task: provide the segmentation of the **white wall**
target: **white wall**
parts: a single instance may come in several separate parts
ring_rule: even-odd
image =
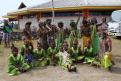
[[[19,26],[21,30],[23,30],[25,26],[26,23],[28,22],[32,22],[31,27],[38,27],[38,22],[36,18],[27,18],[29,19],[25,18],[27,19],[20,19],[19,22]]]
[[[70,27],[70,21],[72,20],[77,21],[78,17],[56,17],[54,21],[54,24],[57,25],[59,21],[60,22],[63,22],[64,23],[64,27],[68,27],[66,28]],[[39,20],[41,21],[45,21],[47,19],[51,19],[53,17],[44,17]],[[82,22],[82,17],[81,17],[79,22],[78,27],[80,26],[80,22]]]
[[[55,21],[55,25],[57,25],[57,23],[62,21],[64,23],[64,27],[70,27],[70,20],[72,20],[77,21],[78,17],[56,17],[54,21]],[[96,17],[99,24],[100,22],[101,24],[102,19],[104,16],[92,16],[88,17],[91,18]],[[80,27],[82,24],[83,17],[81,17],[79,22],[78,25],[78,29],[80,29]],[[45,21],[47,19],[51,19],[53,17],[43,17],[45,18],[41,18],[40,21]],[[108,16],[106,16],[107,21],[111,20],[110,19],[110,17]]]
[[[70,27],[70,20],[72,20],[77,21],[78,17],[56,17],[55,20],[55,25],[57,25],[57,23],[62,21],[64,23],[64,27]],[[36,18],[30,18],[28,19],[20,19],[19,22],[20,29],[24,29],[25,25],[25,23],[29,21],[32,22],[31,28],[32,26],[33,28],[33,26],[37,28],[38,28],[38,22]],[[41,21],[45,21],[46,19],[50,19],[53,17],[43,17],[39,20]],[[100,24],[102,17],[105,17],[103,16],[99,16],[97,17],[95,16]],[[81,17],[79,22],[78,25],[78,29],[80,29],[80,25],[82,25],[82,17]],[[109,18],[111,17],[106,17],[109,22]],[[90,18],[94,17],[92,16],[90,17],[88,18]]]

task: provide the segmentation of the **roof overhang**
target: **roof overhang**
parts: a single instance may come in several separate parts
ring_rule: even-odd
[[[64,11],[77,10],[87,9],[92,10],[105,10],[103,9],[110,10],[117,10],[121,9],[121,6],[80,6],[78,7],[66,7],[58,8],[54,8],[55,11]],[[28,10],[31,12],[45,12],[52,11],[52,8],[48,8],[44,9],[40,8],[32,8]]]
[[[2,18],[6,18],[15,19],[18,17],[16,16],[9,16],[5,15],[7,16],[2,16]]]
[[[11,16],[22,14],[27,14],[28,13],[28,9],[26,8],[22,8],[24,9],[20,9],[12,12],[7,13],[7,15],[13,15]]]
[[[54,8],[55,11],[67,11],[74,10],[72,11],[77,10],[81,10],[85,9],[94,10],[120,10],[121,8],[121,6],[79,6],[77,7],[66,7],[58,8]],[[52,11],[52,8],[25,8],[27,9],[22,9],[12,12],[11,12],[6,15],[14,16],[26,14],[28,14],[32,12],[48,12]]]

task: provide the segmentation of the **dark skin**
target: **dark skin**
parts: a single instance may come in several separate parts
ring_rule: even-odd
[[[56,53],[55,52],[51,52],[50,56],[52,61],[53,61],[53,65],[56,66],[56,60],[54,59],[56,59],[55,55]],[[54,49],[55,49],[55,42],[53,40],[50,45],[51,48]]]
[[[86,46],[89,50],[90,48],[91,44],[90,46],[91,43],[88,39],[86,45]],[[85,54],[87,51],[88,50],[84,50],[83,53]]]
[[[17,57],[18,55],[18,50],[15,46],[12,50],[12,53],[14,57]],[[16,64],[15,65],[16,68],[20,68],[21,66],[22,65],[18,63]]]
[[[68,45],[67,41],[64,41],[62,45],[62,49],[61,50],[62,52],[67,51],[68,53]],[[68,64],[67,67],[69,72],[74,71],[76,72],[76,67],[72,69],[71,67],[73,64],[69,66]]]
[[[111,40],[105,32],[103,32],[103,34],[102,39],[106,41],[106,44],[105,44],[107,48],[106,51],[107,51],[111,52],[112,50],[112,44]]]
[[[58,27],[61,29],[63,29],[64,24],[61,22],[59,24],[58,22]]]
[[[63,51],[68,51],[68,45],[67,41],[63,41],[65,42],[62,44],[62,47]]]
[[[51,47],[53,50],[55,47],[55,42],[51,42],[50,48]]]
[[[39,30],[37,31],[38,37],[43,37],[44,30],[43,26],[44,28],[44,24],[45,23],[41,22],[39,24]]]
[[[31,26],[30,28],[31,24],[26,24],[25,27],[24,31],[23,29],[23,34],[29,39],[31,39]]]
[[[8,25],[8,21],[6,20],[4,20],[4,25]]]
[[[10,46],[10,42],[8,41],[7,43],[5,40],[5,47],[9,47]],[[9,24],[8,25],[8,20],[4,20],[4,26],[8,26]],[[4,29],[4,28],[3,27],[3,29]]]
[[[77,49],[78,45],[78,40],[74,40],[73,43],[74,50],[75,49]]]
[[[41,50],[42,48],[39,42],[37,45],[38,50]]]
[[[18,53],[18,49],[14,47],[12,49],[13,56],[16,57],[17,57]]]
[[[106,23],[106,17],[103,17],[102,19],[102,23]]]
[[[78,48],[78,44],[79,44],[77,39],[76,38],[73,42],[73,44],[74,50],[78,49],[80,54],[81,54],[81,47]]]
[[[81,26],[81,31],[82,35],[87,36],[89,37],[91,34],[91,29],[87,21],[83,21],[83,26]]]

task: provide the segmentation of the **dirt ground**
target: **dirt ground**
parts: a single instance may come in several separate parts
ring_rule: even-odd
[[[107,72],[109,71],[98,68],[93,67],[89,65],[83,65],[85,64],[81,65],[82,64],[78,65],[77,64],[78,73],[70,73],[66,71],[61,69],[61,68],[57,66],[58,67],[49,66],[45,68],[39,68],[33,69],[30,71],[26,73],[18,75],[19,76],[8,76],[7,72],[6,74],[7,68],[7,60],[8,56],[7,58],[9,51],[10,53],[10,50],[6,48],[5,50],[3,46],[0,46],[0,48],[3,48],[1,49],[0,50],[0,81],[120,81],[121,79],[121,39],[112,39],[113,45],[113,52],[114,60],[116,64],[112,69],[113,71],[111,72]],[[17,42],[18,46],[19,46],[22,44]]]

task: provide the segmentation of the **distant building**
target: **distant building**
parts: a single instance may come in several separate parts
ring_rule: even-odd
[[[55,24],[57,24],[57,22],[62,21],[65,23],[65,27],[69,27],[70,20],[72,20],[77,21],[77,20],[80,14],[81,16],[81,18],[79,23],[78,26],[80,26],[81,22],[83,17],[85,16],[89,18],[94,16],[98,17],[99,22],[100,20],[103,16],[107,17],[108,21],[110,18],[111,12],[115,10],[120,10],[121,8],[121,0],[54,0],[54,4],[55,18]],[[38,27],[38,23],[39,21],[43,21],[49,18],[50,20],[52,17],[52,3],[51,1],[43,4],[30,7],[26,7],[21,9],[15,10],[17,11],[8,12],[6,17],[7,17],[11,19],[15,18],[14,19],[18,20],[19,25],[21,29],[23,29],[26,22],[31,21],[32,23],[32,27]]]

